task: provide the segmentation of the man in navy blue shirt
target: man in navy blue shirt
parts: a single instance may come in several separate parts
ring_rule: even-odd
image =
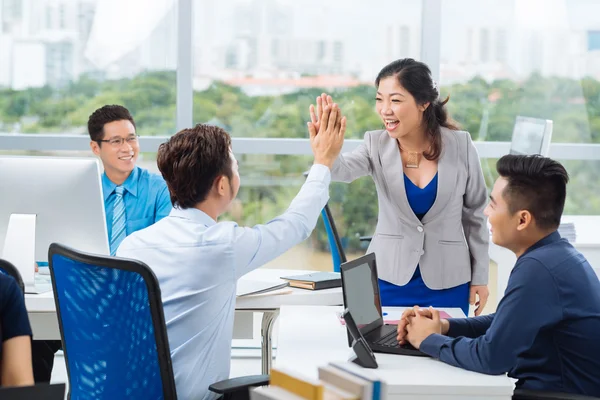
[[[23,293],[13,278],[0,272],[0,340],[1,344],[0,351],[0,386],[19,386],[32,385],[34,381],[31,360],[31,340],[32,332],[25,307]]]
[[[494,243],[513,251],[518,258],[509,279],[507,288],[495,314],[471,318],[440,320],[437,310],[418,309],[408,310],[399,326],[398,340],[403,343],[407,341],[420,350],[451,365],[486,374],[507,374],[517,380],[516,389],[561,392],[600,396],[600,281],[585,257],[557,233],[565,203],[568,174],[561,164],[546,157],[506,155],[497,162],[497,170],[500,176],[495,183],[485,213],[489,219]]]

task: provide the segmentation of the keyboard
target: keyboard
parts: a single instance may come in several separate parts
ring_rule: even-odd
[[[379,339],[379,340],[373,343],[384,347],[397,348],[414,349],[414,347],[408,343],[403,345],[400,344],[397,339],[397,333],[395,332],[391,332],[391,333]]]
[[[391,332],[391,333],[381,338],[377,341],[376,340],[375,344],[386,347],[401,347],[397,339],[397,333],[395,332]]]

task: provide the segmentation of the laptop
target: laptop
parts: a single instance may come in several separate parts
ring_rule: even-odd
[[[375,254],[370,253],[341,265],[342,289],[343,293],[344,307],[349,310],[367,343],[374,352],[416,356],[428,356],[416,349],[411,344],[400,345],[397,340],[397,325],[384,324],[378,281]]]
[[[48,400],[63,400],[65,397],[65,383],[55,384],[39,383],[34,386],[12,387],[0,387],[0,400],[19,400],[28,399],[35,400],[39,399]]]

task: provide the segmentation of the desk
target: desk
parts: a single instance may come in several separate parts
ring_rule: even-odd
[[[584,255],[598,276],[600,277],[600,216],[572,216],[564,215],[561,222],[571,222],[575,224],[576,238],[576,242],[572,245]],[[494,244],[490,238],[489,254],[491,259],[497,263],[498,267],[497,292],[498,303],[503,296],[506,289],[510,274],[516,262],[516,255],[507,249]]]
[[[289,305],[343,305],[343,300],[341,288],[314,291],[292,288],[292,292],[287,294],[268,294],[240,297],[236,298],[236,311],[249,312],[259,312],[263,313],[261,328],[262,341],[261,346],[262,374],[268,374],[270,370],[272,361],[272,345],[271,341],[273,325],[279,313],[280,306]],[[41,294],[25,294],[25,301],[33,333],[34,339],[43,340],[61,340],[57,318],[53,292],[46,292]],[[260,269],[251,272],[240,279],[274,281],[283,276],[308,273],[312,271],[306,271],[271,269]]]
[[[514,381],[506,376],[490,376],[460,369],[428,357],[415,357],[375,353],[379,368],[370,371],[387,384],[386,400],[431,399],[441,400],[476,399],[511,399],[514,388]],[[342,307],[310,306],[283,306],[280,312],[277,356],[275,362],[276,367],[288,368],[308,377],[318,378],[318,367],[333,362],[346,362],[352,353],[348,346],[345,327],[340,324],[335,312],[341,311]],[[460,309],[441,309],[456,317],[465,316]],[[383,308],[389,313],[393,308]]]

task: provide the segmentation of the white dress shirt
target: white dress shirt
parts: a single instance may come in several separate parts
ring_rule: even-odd
[[[231,348],[237,279],[280,255],[309,236],[315,226],[321,211],[329,199],[330,170],[325,165],[313,165],[306,181],[286,212],[265,224],[252,227],[240,227],[234,222],[216,222],[205,213],[195,208],[185,209],[173,208],[169,216],[149,227],[134,233],[124,239],[117,252],[117,256],[139,260],[148,265],[157,276],[160,286],[178,398],[183,399],[211,399],[217,396],[207,390],[209,385],[229,377]]]

